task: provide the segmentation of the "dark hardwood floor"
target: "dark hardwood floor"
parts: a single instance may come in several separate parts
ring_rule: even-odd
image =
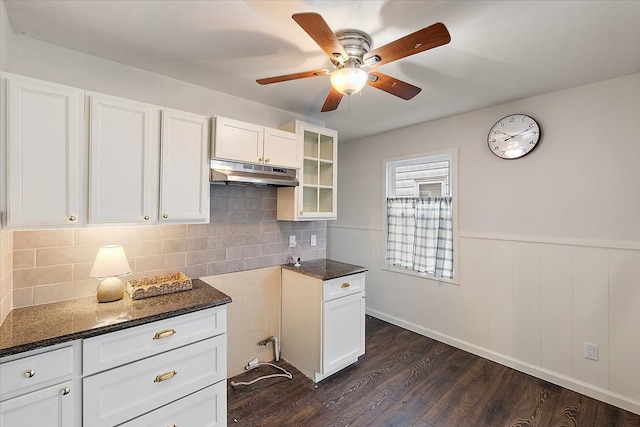
[[[474,426],[640,426],[640,416],[631,413],[509,368],[371,317],[366,318],[366,354],[354,365],[316,384],[285,362],[279,363],[293,374],[293,380],[282,378],[262,380],[250,386],[228,387],[228,425],[257,426],[393,426],[397,427]],[[238,381],[247,381],[257,376],[277,372],[273,367],[258,367],[259,372],[244,373],[234,378]]]

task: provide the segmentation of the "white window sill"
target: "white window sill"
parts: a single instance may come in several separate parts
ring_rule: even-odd
[[[389,272],[403,274],[433,281],[452,284],[459,285],[459,281],[455,274],[453,279],[444,278],[440,278],[424,273],[420,273],[410,270],[388,266],[389,265],[382,266],[382,270],[389,271]]]

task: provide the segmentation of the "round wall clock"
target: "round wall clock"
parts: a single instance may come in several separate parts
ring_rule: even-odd
[[[540,127],[536,120],[529,116],[522,114],[511,114],[497,121],[490,130],[487,141],[489,148],[493,154],[504,159],[515,159],[520,158],[528,154],[538,145],[541,135]]]

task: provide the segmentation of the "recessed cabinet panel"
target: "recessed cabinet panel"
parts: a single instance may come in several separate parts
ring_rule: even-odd
[[[301,167],[302,157],[300,139],[297,134],[276,129],[269,128],[265,128],[264,143],[264,163],[268,165],[299,168]]]
[[[159,111],[149,106],[124,100],[98,96],[91,96],[91,102],[89,218],[91,223],[139,222],[146,218],[157,219],[157,206],[158,136],[157,131]]]
[[[159,221],[164,222],[209,222],[209,182],[208,177],[209,171],[208,154],[209,122],[208,118],[163,109],[162,114],[160,188],[160,212]]]
[[[81,149],[84,113],[83,91],[58,85],[8,79],[8,153],[7,226],[68,226],[78,224],[84,217],[80,209],[81,178],[80,173]]]
[[[121,425],[121,427],[141,427],[174,426],[205,427],[226,426],[227,416],[226,381],[221,381],[215,384],[172,403],[161,407],[149,413],[134,419]]]
[[[4,401],[0,405],[0,427],[24,427],[28,426],[59,427],[73,426],[73,393],[79,391],[72,389],[72,382],[68,381],[63,383],[33,392]]]
[[[329,301],[323,303],[323,373],[334,372],[354,362],[364,353],[365,309],[364,291]]]
[[[215,128],[215,137],[213,147],[213,157],[221,159],[251,162],[252,163],[259,163],[262,156],[262,151],[264,135],[264,127],[236,120],[220,117],[216,117]]]

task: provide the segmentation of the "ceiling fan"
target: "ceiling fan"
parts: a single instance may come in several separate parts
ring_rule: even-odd
[[[434,24],[373,50],[371,37],[363,31],[352,29],[341,30],[334,33],[322,17],[316,13],[299,13],[291,16],[329,57],[336,68],[333,72],[325,69],[289,74],[255,80],[262,85],[317,76],[330,75],[332,87],[321,110],[325,112],[336,110],[344,94],[350,95],[361,90],[366,84],[406,100],[411,99],[420,92],[421,88],[376,71],[367,72],[361,68],[373,68],[418,53],[449,43],[452,37],[443,23]]]

